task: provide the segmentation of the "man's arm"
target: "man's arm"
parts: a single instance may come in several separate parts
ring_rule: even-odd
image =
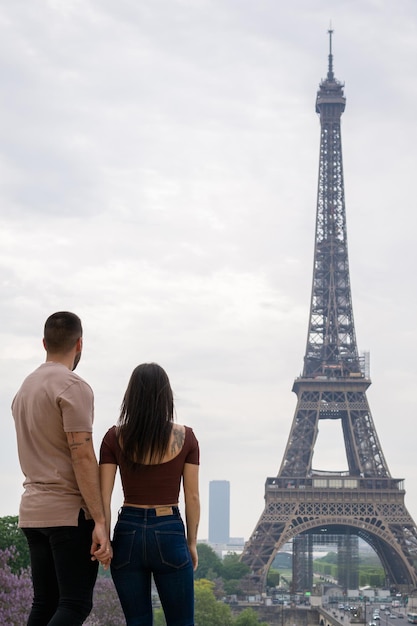
[[[109,535],[107,531],[104,509],[100,490],[99,471],[98,465],[93,446],[92,433],[88,432],[66,432],[73,468],[77,482],[79,488],[90,514],[95,522],[95,526],[92,537],[92,544],[90,552],[93,557],[101,561],[105,567],[108,566],[111,553]]]
[[[196,570],[198,564],[197,543],[197,536],[200,517],[199,480],[198,482],[199,466],[194,464],[185,463],[183,473],[183,481],[185,505],[185,511],[187,534],[187,541],[191,554],[194,570]]]

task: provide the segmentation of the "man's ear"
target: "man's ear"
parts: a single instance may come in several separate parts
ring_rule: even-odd
[[[44,337],[42,341],[44,349],[47,351],[46,343]]]
[[[83,340],[81,336],[77,341],[76,346],[77,353],[82,351],[83,344]]]

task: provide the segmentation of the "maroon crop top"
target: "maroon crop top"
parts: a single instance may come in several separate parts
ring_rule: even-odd
[[[116,426],[112,426],[107,432],[103,439],[100,450],[100,464],[113,464],[119,466],[125,501],[131,504],[144,505],[160,505],[178,503],[180,487],[184,464],[187,463],[199,465],[199,445],[192,429],[185,425],[185,437],[183,446],[178,455],[169,461],[155,465],[138,464],[132,469],[127,467],[123,458],[123,452],[119,445],[116,434]]]

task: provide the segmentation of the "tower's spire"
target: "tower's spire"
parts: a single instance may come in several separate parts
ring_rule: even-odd
[[[334,31],[331,27],[331,23],[328,31],[329,37],[329,46],[328,65],[328,69],[327,78],[330,82],[334,80],[333,65],[332,42],[332,36]]]

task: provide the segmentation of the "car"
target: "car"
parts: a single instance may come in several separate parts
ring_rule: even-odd
[[[376,622],[374,621],[370,621],[368,625],[369,626],[377,626]]]
[[[404,618],[404,615],[401,613],[400,613],[396,616],[399,618]]]
[[[373,616],[373,620],[376,621],[376,620],[380,620],[380,615],[378,614],[374,614]]]

